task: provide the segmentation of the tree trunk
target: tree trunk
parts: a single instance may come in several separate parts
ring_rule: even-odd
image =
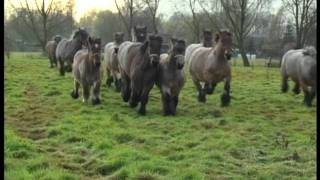
[[[240,50],[239,48],[241,56],[243,61],[243,65],[247,67],[251,65],[250,64],[248,58],[247,58],[245,50],[244,51],[243,47],[240,47]]]

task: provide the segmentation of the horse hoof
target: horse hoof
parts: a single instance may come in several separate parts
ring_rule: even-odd
[[[206,93],[210,95],[213,94],[214,90],[213,88],[208,88],[206,91]]]
[[[230,103],[230,95],[226,94],[223,94],[221,97],[221,106],[224,107],[229,105]]]
[[[143,109],[144,110],[141,109],[137,112],[141,115],[145,115],[146,113],[147,112]]]
[[[204,103],[206,102],[206,97],[204,96],[198,96],[198,101]]]
[[[138,104],[139,103],[133,102],[130,101],[129,104],[131,108],[135,108]]]
[[[92,104],[95,105],[101,104],[101,103],[100,99],[96,98],[98,99],[92,99]]]
[[[295,89],[293,90],[294,94],[300,94],[300,90],[299,89]]]
[[[74,92],[74,91],[71,92],[71,96],[73,99],[77,99],[79,96],[79,94]]]

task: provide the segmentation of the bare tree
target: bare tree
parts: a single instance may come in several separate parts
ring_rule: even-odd
[[[215,29],[221,29],[221,19],[220,21],[221,16],[219,16],[222,11],[221,7],[221,3],[220,5],[219,1],[211,1],[211,3],[207,3],[209,2],[205,0],[197,0],[201,8],[208,19],[214,30]],[[210,10],[208,10],[208,7],[210,7]]]
[[[64,19],[58,19],[57,16],[61,15],[62,7],[59,1],[51,0],[47,5],[45,0],[40,1],[34,0],[34,3],[35,7],[30,6],[32,3],[30,1],[26,0],[22,1],[22,0],[20,2],[20,7],[16,7],[10,2],[11,6],[15,12],[18,12],[20,8],[21,9],[25,9],[27,12],[27,16],[22,16],[24,19],[23,23],[24,22],[28,28],[32,30],[33,34],[36,38],[42,49],[44,53],[45,51],[45,46],[48,40],[52,35],[51,33],[54,28],[55,28],[57,24],[61,24],[66,20]]]
[[[123,0],[123,6],[120,6],[118,0],[114,0],[119,15],[126,29],[129,36],[129,40],[131,40],[131,36],[130,36],[134,21],[134,17],[138,10],[142,8],[142,6],[141,1],[137,0]]]
[[[243,60],[244,66],[250,66],[248,59],[246,55],[246,51],[244,45],[245,41],[249,34],[253,29],[255,24],[254,22],[258,13],[261,11],[264,6],[268,1],[269,0],[255,0],[257,1],[251,0],[253,1],[247,0],[220,0],[220,2],[224,10],[226,17],[228,21],[224,21],[225,25],[231,29],[235,37],[237,46],[238,46]]]
[[[155,34],[159,33],[158,32],[157,23],[157,11],[159,6],[160,0],[144,0],[142,1],[146,4],[151,16],[153,29]]]
[[[188,16],[181,12],[180,15],[183,19],[185,24],[191,29],[193,37],[193,41],[198,42],[200,42],[200,35],[201,31],[200,22],[198,17],[198,13],[196,11],[196,4],[197,0],[188,0],[187,5],[188,9],[190,9],[191,13],[191,21],[190,18]],[[180,11],[177,5],[181,6],[182,4],[180,1],[178,4],[174,4],[176,10],[179,11]],[[183,5],[185,5],[184,3]]]
[[[282,0],[283,5],[287,8],[288,12],[294,17],[294,22],[296,33],[296,48],[301,48],[304,46],[309,32],[316,23],[316,9],[317,11],[316,5],[316,1],[312,0]]]

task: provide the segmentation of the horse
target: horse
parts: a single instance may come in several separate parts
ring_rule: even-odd
[[[62,39],[58,44],[56,50],[56,57],[59,63],[60,69],[59,67],[60,75],[64,76],[65,70],[65,62],[67,65],[66,70],[67,72],[71,72],[72,68],[72,64],[73,62],[74,56],[78,50],[82,49],[83,46],[86,46],[87,40],[87,39],[89,35],[84,29],[79,29],[75,31],[74,32],[69,40],[65,39]]]
[[[124,40],[124,33],[122,32],[118,32],[114,34],[114,42],[110,42],[105,45],[104,52],[104,59],[106,66],[105,70],[106,68],[107,77],[106,83],[109,88],[114,80],[116,91],[120,92],[121,81],[118,67],[118,63],[117,54],[119,46]]]
[[[165,53],[160,55],[159,71],[157,79],[156,84],[159,88],[161,93],[163,107],[163,111],[164,115],[176,115],[176,110],[178,103],[179,98],[179,94],[185,83],[185,76],[183,68],[184,66],[184,56],[186,45],[184,40],[175,39],[171,39],[171,44],[173,45],[168,54]]]
[[[221,82],[223,79],[225,82],[224,87],[224,91],[221,97],[221,106],[228,106],[230,102],[230,92],[231,72],[231,68],[229,64],[227,55],[231,53],[232,49],[231,50],[232,42],[232,34],[226,30],[222,30],[216,34],[216,38],[217,44],[213,47],[210,48],[206,47],[200,47],[195,50],[192,54],[190,58],[190,62],[189,69],[192,79],[198,91],[198,102],[206,102],[206,94],[208,94],[207,89],[202,87],[200,83],[201,82],[212,85],[212,93],[217,83]]]
[[[295,82],[295,87],[294,85],[293,91],[296,95],[300,93],[300,86],[304,93],[304,104],[311,107],[313,99],[316,95],[317,79],[317,71],[316,62],[317,54],[316,50],[312,45],[303,49],[290,50],[286,52],[283,56],[281,65],[282,85],[281,89],[283,93],[288,91],[288,78]]]
[[[90,90],[93,85],[93,90],[92,103],[93,105],[100,104],[100,94],[101,74],[102,76],[101,67],[101,39],[99,38],[89,37],[87,41],[87,45],[88,45],[87,49],[80,50],[75,54],[73,62],[74,87],[71,93],[71,97],[75,99],[79,98],[79,89],[81,84],[83,91],[83,102],[87,104],[90,94]]]
[[[195,44],[191,44],[188,46],[187,47],[185,53],[185,62],[188,64],[192,53],[198,48],[201,47],[212,47],[213,44],[212,39],[213,38],[212,35],[212,31],[207,29],[206,29],[204,30],[203,31],[203,39],[201,43]]]
[[[149,93],[153,86],[156,79],[158,68],[160,52],[162,42],[162,38],[157,35],[150,35],[147,41],[143,43],[135,43],[130,46],[127,51],[127,58],[119,58],[119,66],[121,77],[122,82],[121,91],[121,95],[125,103],[129,101],[130,107],[135,108],[140,101],[140,107],[138,113],[145,116],[146,110],[146,105],[148,101],[148,97]],[[121,45],[119,49],[120,52]]]
[[[48,41],[45,48],[48,55],[50,65],[48,66],[51,68],[53,68],[53,65],[57,66],[56,53],[55,54],[57,46],[61,39],[62,39],[60,35],[57,35],[53,37],[51,41]]]

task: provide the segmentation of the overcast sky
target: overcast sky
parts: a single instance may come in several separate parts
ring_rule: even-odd
[[[115,5],[114,0],[75,0],[75,11],[76,11],[74,15],[76,20],[79,21],[80,18],[85,14],[92,10],[98,10],[96,11],[108,9],[114,12],[118,11],[117,10]],[[176,0],[160,0],[159,13],[163,14],[165,19],[171,16],[176,10],[174,6]],[[274,13],[277,11],[281,4],[281,0],[272,0],[272,4],[270,10]],[[8,9],[10,6],[8,2],[9,1],[16,5],[16,6],[20,6],[19,5],[20,0],[5,0],[5,9],[6,13],[9,13]],[[29,2],[34,2],[33,0],[29,0]],[[44,0],[48,2],[49,4],[50,0]],[[183,8],[178,8],[182,11],[183,11]],[[121,2],[121,0],[117,1]]]

